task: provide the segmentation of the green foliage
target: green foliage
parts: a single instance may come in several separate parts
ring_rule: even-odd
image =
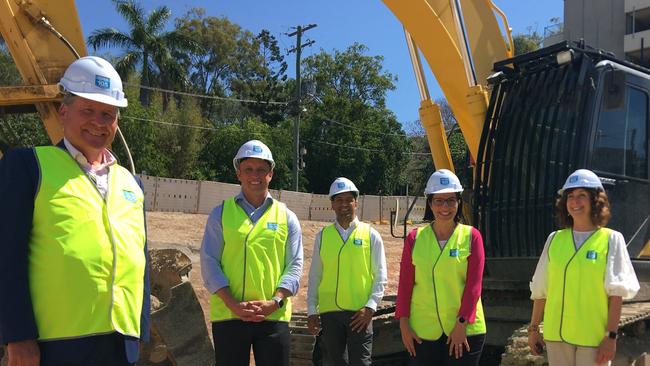
[[[141,65],[141,81],[144,86],[159,86],[163,88],[170,89],[177,86],[182,88],[186,87],[186,71],[182,65],[188,62],[187,56],[189,52],[198,50],[198,46],[193,39],[177,31],[163,31],[167,22],[171,16],[171,10],[165,6],[159,7],[147,14],[142,6],[134,0],[113,0],[117,11],[126,21],[129,25],[129,32],[123,32],[113,28],[106,28],[93,31],[86,42],[95,50],[104,47],[116,47],[123,50],[124,54],[116,59],[115,67],[123,79],[136,70],[136,66]],[[150,91],[144,88],[140,92],[140,102],[144,105],[150,105]],[[165,96],[165,104],[169,96]]]
[[[515,55],[519,55],[527,53],[539,49],[541,44],[543,40],[542,36],[535,31],[533,31],[526,34],[517,34],[513,36],[513,40],[515,51]]]
[[[321,193],[327,192],[332,180],[340,176],[348,177],[366,194],[391,194],[398,189],[401,168],[405,160],[404,152],[408,149],[409,143],[394,115],[384,107],[386,92],[395,88],[393,75],[382,70],[382,57],[365,55],[366,47],[355,43],[344,51],[334,51],[333,55],[323,51],[304,60],[305,72],[316,84],[316,98],[307,104],[307,112],[303,120],[303,142],[307,149],[305,174],[307,179],[306,190]]]
[[[42,123],[37,114],[32,113],[30,114],[16,114],[0,115],[0,151],[5,151],[12,147],[45,145],[51,144]],[[4,42],[0,42],[0,86],[14,86],[22,84],[22,79],[8,51]]]

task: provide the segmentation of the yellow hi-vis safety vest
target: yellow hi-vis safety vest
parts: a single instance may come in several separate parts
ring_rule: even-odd
[[[431,225],[418,228],[412,254],[412,262],[415,267],[415,281],[411,301],[409,323],[419,337],[428,340],[437,340],[444,334],[449,335],[455,326],[466,282],[468,259],[471,248],[471,238],[472,226],[458,224],[445,246],[441,250]],[[477,304],[475,322],[466,326],[466,335],[486,334],[486,328],[481,300],[480,297]]]
[[[320,313],[345,310],[356,311],[364,307],[369,300],[372,290],[373,276],[371,264],[370,235],[370,224],[359,222],[348,238],[346,242],[343,241],[334,224],[325,227],[322,232],[320,250],[319,254],[322,262],[322,277],[318,289],[318,304]]]
[[[548,287],[546,303],[544,313],[544,339],[551,341],[560,341],[579,346],[597,347],[607,332],[608,298],[604,285],[609,239],[612,230],[606,228],[600,228],[593,233],[576,252],[571,228],[557,231],[549,246],[548,253]]]
[[[41,179],[34,205],[33,221],[29,244],[28,273],[32,303],[40,340],[66,339],[115,332],[135,337],[140,336],[140,321],[143,302],[144,280],[146,260],[144,251],[145,241],[144,214],[143,208],[144,196],[141,189],[129,171],[117,165],[109,166],[109,185],[106,199],[102,198],[96,187],[67,152],[57,147],[35,147]]]
[[[270,300],[274,295],[285,267],[285,260],[286,242],[288,235],[287,212],[286,205],[276,200],[267,209],[257,222],[253,224],[244,210],[236,203],[234,197],[223,202],[222,213],[222,222],[224,245],[221,260],[221,265],[223,272],[228,280],[231,293],[237,301]],[[214,294],[211,297],[211,321],[220,321],[239,318],[230,311],[218,295]],[[265,318],[271,320],[290,321],[291,315],[291,299],[285,299],[284,306]]]

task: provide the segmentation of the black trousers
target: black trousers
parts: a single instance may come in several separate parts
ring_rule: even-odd
[[[350,311],[338,311],[320,314],[322,331],[320,336],[322,341],[323,351],[324,365],[331,366],[371,366],[373,328],[372,327],[372,321],[365,330],[360,332],[352,331],[350,326],[351,318],[356,312]]]
[[[216,366],[248,366],[250,361],[250,350],[252,345],[256,366],[289,366],[289,358],[290,338],[288,322],[276,321],[246,322],[239,320],[229,320],[211,323],[214,343]]]
[[[423,340],[421,344],[414,342],[416,355],[413,359],[412,365],[423,366],[437,365],[442,366],[478,366],[485,340],[485,334],[468,336],[467,340],[470,347],[470,353],[464,349],[463,356],[458,359],[449,355],[449,347],[446,343],[448,337],[444,334],[438,340],[432,341]]]
[[[125,337],[117,333],[103,335],[67,340],[39,342],[39,346],[41,358],[40,366],[85,366],[89,365],[98,366],[128,366],[134,364],[127,360],[125,348]]]

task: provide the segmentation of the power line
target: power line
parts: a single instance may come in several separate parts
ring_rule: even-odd
[[[127,119],[141,121],[170,126],[173,126],[189,128],[211,131],[219,131],[220,128],[189,125],[158,120],[143,118],[127,116],[120,116],[121,119]],[[256,136],[263,136],[261,133],[243,129],[242,127],[231,125],[235,128],[241,131],[244,131]]]
[[[219,128],[198,126],[189,125],[144,118],[135,117],[127,116],[122,116],[119,118],[134,120],[149,122],[164,125],[181,127],[212,131],[219,131]],[[304,141],[336,147],[344,148],[348,149],[382,153],[384,152],[383,150],[366,148],[353,146],[342,145],[328,142],[324,141],[317,141],[303,138]],[[432,155],[429,153],[420,153],[404,152],[401,154],[412,156],[424,156],[429,157]],[[242,131],[246,131],[254,135],[263,136],[257,132],[248,131],[238,126],[233,126]]]
[[[340,122],[329,118],[328,118],[323,119],[327,122],[335,123],[336,124],[354,129],[361,130],[366,133],[368,132],[381,135],[392,136],[397,136],[408,137],[408,135],[404,133],[396,133],[384,132],[368,130],[362,127],[360,127]]]
[[[324,141],[318,141],[307,139],[302,139],[305,141],[320,144],[336,147],[345,148],[354,150],[358,150],[372,152],[384,153],[385,151],[383,150],[366,148],[354,146],[350,146],[337,144]],[[429,153],[420,153],[402,152],[403,155],[416,156],[425,156],[429,157],[432,155]]]
[[[201,94],[185,92],[178,91],[136,84],[130,83],[125,82],[124,84],[130,86],[150,90],[164,92],[172,94],[182,95],[200,98],[227,101],[234,102],[251,103],[258,104],[281,105],[287,106],[289,103],[285,102],[271,101],[259,101],[255,100],[216,96]]]

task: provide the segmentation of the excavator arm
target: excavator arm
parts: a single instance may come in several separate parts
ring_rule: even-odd
[[[0,31],[9,51],[24,82],[24,86],[0,87],[0,107],[23,105],[34,105],[52,142],[58,142],[62,137],[62,130],[58,117],[56,102],[60,101],[60,94],[56,84],[63,74],[68,65],[78,57],[73,49],[81,56],[87,55],[80,23],[73,0],[44,1],[0,0]],[[65,42],[58,38],[64,34]]]
[[[451,159],[439,108],[430,98],[424,78],[419,52],[424,56],[448,102],[455,115],[472,157],[476,158],[488,102],[488,94],[484,85],[494,62],[510,57],[513,48],[508,25],[502,12],[489,0],[415,0],[406,2],[398,0],[384,0],[384,2],[400,21],[404,27],[421,97],[420,118],[427,135],[436,168],[454,169]],[[494,13],[496,12],[502,16],[507,35],[509,39],[509,46],[505,41]]]

